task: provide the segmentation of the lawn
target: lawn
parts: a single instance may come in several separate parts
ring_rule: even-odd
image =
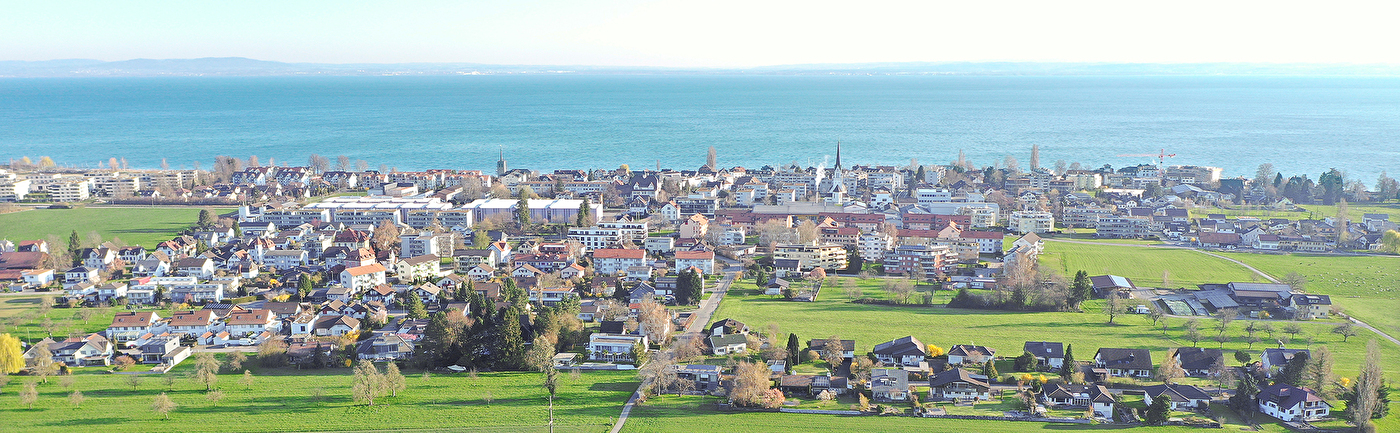
[[[884,416],[853,416],[792,414],[765,412],[727,412],[716,409],[717,398],[657,396],[634,408],[622,431],[635,433],[683,431],[689,433],[723,433],[761,431],[807,432],[856,431],[952,431],[972,433],[1019,431],[1124,430],[1121,426],[966,420]],[[1190,427],[1154,427],[1142,430],[1158,433],[1182,433],[1200,431]]]
[[[116,311],[128,311],[120,308],[54,308],[44,316],[39,314],[38,304],[42,295],[0,296],[0,333],[10,333],[23,341],[36,342],[49,335],[43,327],[45,317],[54,324],[53,334],[54,338],[63,338],[74,333],[86,334],[105,330],[111,323]],[[159,314],[163,317],[170,316],[165,310]],[[84,320],[84,311],[91,315]],[[155,311],[149,308],[138,311]],[[55,293],[54,296],[61,296],[61,293]]]
[[[1205,207],[1191,209],[1191,218],[1202,218],[1210,214],[1223,214],[1229,217],[1239,217],[1243,216],[1265,218],[1282,218],[1291,220],[1308,219],[1321,219],[1329,217],[1334,217],[1337,213],[1337,205],[1299,205],[1306,211],[1280,211],[1252,206],[1233,207],[1229,209],[1224,209]],[[1400,222],[1400,203],[1380,203],[1364,204],[1352,203],[1348,204],[1348,216],[1355,221],[1360,221],[1364,213],[1390,214],[1390,220]]]
[[[51,247],[64,248],[70,233],[75,230],[84,237],[94,230],[105,240],[120,238],[123,244],[136,244],[152,249],[160,242],[167,240],[196,222],[200,208],[190,207],[158,207],[152,208],[130,207],[98,207],[93,208],[59,209],[38,209],[0,215],[0,239],[21,240],[45,239],[50,235],[57,236],[62,245],[51,245]],[[216,214],[228,212],[232,209],[214,209]]]
[[[408,388],[396,397],[382,397],[372,407],[353,402],[350,396],[350,369],[306,370],[252,368],[255,383],[247,390],[239,384],[240,374],[220,374],[219,385],[225,396],[217,405],[208,401],[202,385],[182,376],[193,369],[191,359],[170,374],[181,375],[168,395],[179,405],[166,422],[149,409],[153,397],[167,388],[160,376],[146,376],[134,392],[124,376],[78,371],[72,388],[65,388],[56,377],[38,386],[39,400],[32,410],[16,404],[14,393],[32,378],[16,377],[5,388],[5,403],[0,410],[0,425],[28,432],[90,431],[105,430],[205,432],[341,431],[384,429],[437,429],[451,431],[547,432],[547,401],[539,373],[480,373],[476,379],[466,374],[434,375],[426,380],[414,372],[406,372]],[[555,406],[557,432],[600,432],[608,429],[637,385],[635,372],[585,371],[578,380],[564,373]],[[67,397],[73,388],[82,391],[87,400],[78,408],[71,407]]]
[[[1237,253],[1224,253],[1224,255],[1248,264],[1279,279],[1290,272],[1297,272],[1307,277],[1306,291],[1330,295],[1334,304],[1343,308],[1345,312],[1374,325],[1393,336],[1400,336],[1400,286],[1400,257],[1376,256],[1335,256],[1302,254],[1272,255]]]
[[[1083,312],[1010,312],[945,308],[941,306],[887,306],[849,303],[844,296],[822,296],[815,302],[795,302],[760,294],[750,281],[735,284],[713,317],[717,320],[732,318],[748,324],[751,328],[766,331],[771,323],[778,325],[781,333],[796,333],[803,343],[812,338],[825,338],[832,335],[856,340],[856,353],[868,353],[876,344],[912,334],[926,343],[946,349],[955,344],[975,344],[993,347],[1002,356],[1016,356],[1026,341],[1055,341],[1073,344],[1077,360],[1090,359],[1099,347],[1142,348],[1152,350],[1155,358],[1163,357],[1167,348],[1193,345],[1185,339],[1184,320],[1170,319],[1168,332],[1153,328],[1146,316],[1128,315],[1117,317],[1114,325],[1108,325],[1099,300],[1087,302]],[[1313,340],[1312,346],[1327,345],[1335,355],[1337,374],[1354,377],[1362,361],[1367,332],[1343,344],[1341,337],[1330,332],[1333,325],[1322,323],[1301,323],[1305,333],[1294,338],[1295,346],[1304,346],[1310,336]],[[1381,344],[1388,376],[1400,381],[1400,348],[1392,344]],[[1235,321],[1225,333],[1235,338],[1224,345],[1225,350],[1249,349],[1243,339],[1245,322]],[[1200,321],[1203,332],[1212,333],[1213,320],[1205,319]],[[1219,348],[1219,343],[1202,340],[1200,345]],[[1256,355],[1265,346],[1257,343],[1250,352]]]
[[[1113,274],[1131,278],[1137,286],[1154,287],[1163,287],[1163,273],[1167,273],[1166,287],[1178,288],[1183,287],[1190,288],[1203,283],[1223,283],[1233,281],[1252,281],[1260,278],[1242,266],[1190,250],[1109,245],[1091,245],[1074,243],[1047,241],[1039,260],[1042,268],[1055,270],[1070,279],[1080,269],[1092,275]]]

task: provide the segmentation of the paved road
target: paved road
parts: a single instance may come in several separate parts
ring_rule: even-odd
[[[1054,239],[1044,239],[1049,242],[1060,242],[1067,243],[1146,248],[1177,249],[1188,250],[1228,261],[1237,264],[1274,283],[1279,283],[1278,279],[1266,273],[1238,260],[1211,252],[1188,246],[1163,245],[1122,244],[1112,243]],[[1400,340],[1393,336],[1361,320],[1348,316],[1349,321],[1375,333],[1394,344],[1400,345]],[[1262,320],[1260,319],[1240,319],[1244,320]],[[1186,316],[1169,316],[1187,318]]]
[[[673,350],[680,342],[690,338],[701,338],[701,332],[709,324],[712,315],[719,305],[733,281],[738,275],[738,271],[730,271],[727,267],[725,275],[711,291],[711,297],[702,301],[694,314],[694,318],[688,326],[683,330],[681,335],[673,339],[672,345],[653,357],[670,357]],[[642,390],[646,388],[649,382],[644,379],[637,390],[631,396],[623,408],[610,433],[619,433],[627,419],[636,402],[640,399]]]

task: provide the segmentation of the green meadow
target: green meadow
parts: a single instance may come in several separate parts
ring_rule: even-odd
[[[75,231],[84,238],[95,230],[104,240],[121,239],[124,244],[153,248],[160,242],[168,240],[181,231],[196,223],[201,208],[193,207],[89,207],[70,209],[38,209],[4,214],[0,214],[0,239],[9,239],[13,241],[43,239],[50,235],[56,235],[64,245],[50,247],[65,247],[70,233]],[[232,209],[213,209],[216,214],[228,212]]]

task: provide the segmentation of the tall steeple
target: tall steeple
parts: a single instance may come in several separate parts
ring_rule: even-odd
[[[836,157],[834,169],[838,171],[842,169],[841,160],[841,151],[839,139],[836,148]]]
[[[500,148],[500,158],[497,163],[497,176],[503,176],[507,171],[507,163],[505,159],[504,160],[503,145]]]

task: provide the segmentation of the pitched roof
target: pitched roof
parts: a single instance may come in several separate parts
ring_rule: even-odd
[[[1037,357],[1044,358],[1064,358],[1064,348],[1062,342],[1026,341],[1023,347],[1023,350],[1032,354]]]
[[[1186,347],[1182,347],[1177,349],[1176,353],[1179,359],[1181,368],[1188,370],[1211,370],[1217,361],[1224,363],[1223,350],[1214,348]]]
[[[153,312],[120,312],[115,315],[110,327],[121,327],[148,326],[156,320],[158,316]]]
[[[195,311],[176,312],[172,317],[170,323],[171,326],[203,326],[213,322],[215,315],[214,311],[210,310],[199,310]]]
[[[695,260],[714,259],[715,255],[713,251],[678,251],[674,253],[675,259],[682,260]]]
[[[1103,364],[1105,368],[1132,370],[1153,370],[1153,362],[1149,351],[1145,349],[1101,348],[1096,354],[1096,359]]]
[[[1055,383],[1049,383],[1043,388],[1042,393],[1047,399],[1072,399],[1079,395],[1087,396],[1092,402],[1099,403],[1113,403],[1114,399],[1110,391],[1105,387],[1101,385],[1079,385]]]
[[[261,325],[266,324],[275,320],[276,315],[269,310],[265,309],[255,309],[257,310],[239,311],[231,312],[226,319],[227,325]]]
[[[1280,408],[1286,409],[1291,408],[1305,402],[1321,402],[1330,405],[1315,392],[1308,388],[1301,388],[1282,383],[1276,383],[1261,390],[1257,397],[1259,402],[1273,402]]]
[[[346,269],[345,271],[349,273],[352,277],[387,271],[385,267],[377,262],[369,265],[360,266]]]
[[[876,354],[883,354],[891,356],[920,355],[927,354],[926,344],[911,335],[894,340],[876,345],[872,352]]]
[[[439,257],[435,255],[431,254],[426,254],[403,259],[401,260],[408,265],[417,265],[427,263],[435,262],[439,261]]]
[[[1189,400],[1210,400],[1211,396],[1196,386],[1180,384],[1164,384],[1148,386],[1143,389],[1146,394],[1155,398],[1165,395],[1173,401],[1180,402],[1186,402]]]
[[[747,336],[743,334],[723,334],[725,335],[713,336],[706,339],[706,342],[712,347],[729,346],[734,345],[747,344]]]
[[[989,384],[985,381],[973,378],[970,372],[961,368],[954,368],[937,374],[930,379],[930,386],[936,388],[959,382],[971,384],[979,388],[990,388]]]
[[[820,352],[825,348],[827,339],[813,339],[809,341],[808,347],[812,350]],[[843,351],[855,351],[855,340],[843,340],[841,342]]]
[[[956,345],[949,349],[948,354],[956,356],[976,356],[978,355],[989,358],[995,355],[995,349],[989,348],[984,346],[970,345]]]

